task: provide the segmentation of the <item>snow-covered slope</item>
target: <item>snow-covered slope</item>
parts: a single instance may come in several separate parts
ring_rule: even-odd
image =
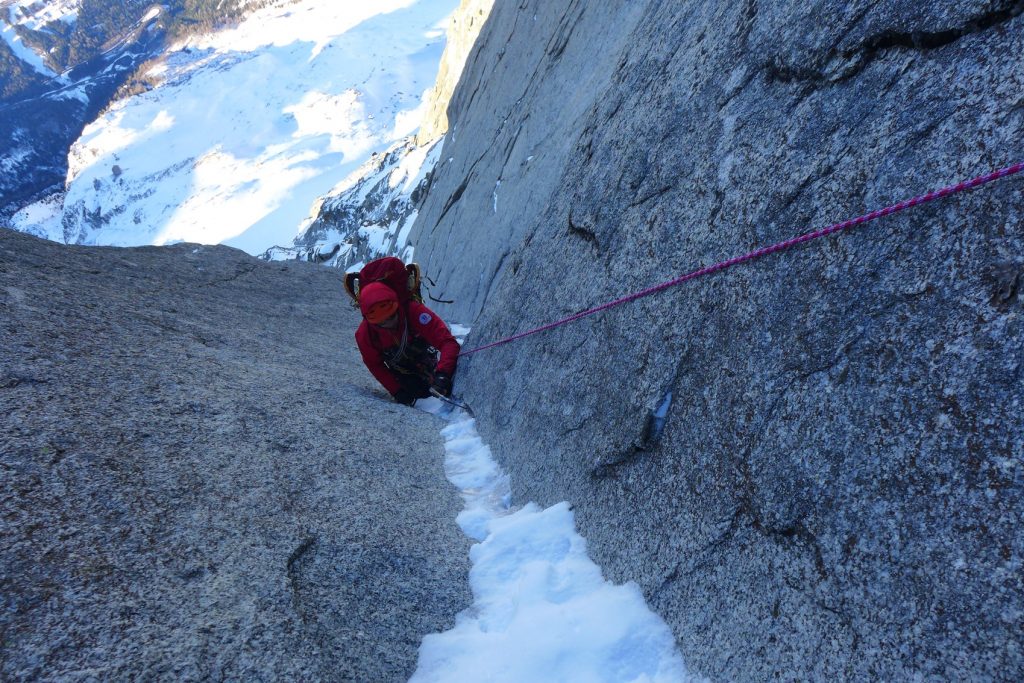
[[[383,255],[397,255],[409,262],[413,257],[413,247],[409,244],[412,227],[417,217],[419,205],[430,186],[431,178],[441,154],[442,137],[448,132],[447,108],[452,94],[461,77],[464,66],[493,5],[493,0],[463,0],[449,19],[446,44],[433,88],[425,95],[420,127],[415,136],[394,145],[383,154],[376,155],[314,205],[304,228],[291,245],[276,246],[268,250],[262,257],[277,260],[290,259],[311,260],[350,270],[358,269],[362,263]]]
[[[164,79],[160,86],[116,104],[86,129],[71,151],[66,196],[56,211],[33,205],[15,216],[15,227],[65,242],[108,245],[166,244],[177,241],[222,242],[256,253],[292,241],[314,202],[349,175],[375,151],[382,151],[415,131],[420,122],[423,93],[432,86],[444,44],[445,19],[457,4],[454,0],[386,0],[372,5],[301,0],[258,10],[232,29],[176,47],[151,74]]]

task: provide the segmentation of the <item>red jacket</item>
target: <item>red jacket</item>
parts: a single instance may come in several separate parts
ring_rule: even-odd
[[[460,347],[441,318],[423,304],[415,301],[409,301],[403,310],[399,308],[399,326],[393,331],[372,325],[364,319],[354,334],[365,365],[390,394],[394,395],[400,390],[401,384],[384,364],[383,351],[400,345],[402,328],[409,324],[409,337],[420,337],[441,353],[435,371],[454,374]]]

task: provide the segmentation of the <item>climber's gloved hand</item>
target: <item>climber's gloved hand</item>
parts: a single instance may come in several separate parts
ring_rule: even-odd
[[[446,397],[451,395],[453,380],[450,374],[443,372],[436,372],[433,377],[431,389]]]
[[[404,388],[397,391],[393,396],[394,400],[398,403],[413,407],[417,397],[411,392]]]

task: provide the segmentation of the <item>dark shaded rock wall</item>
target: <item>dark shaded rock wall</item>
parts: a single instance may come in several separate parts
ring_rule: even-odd
[[[0,679],[15,680],[273,680],[400,681],[412,674],[422,635],[451,627],[456,612],[468,605],[468,541],[454,523],[462,501],[443,475],[440,420],[392,403],[361,364],[352,337],[358,315],[343,301],[340,272],[303,263],[266,264],[230,248],[187,245],[130,249],[67,247],[0,229],[0,667]]]
[[[479,427],[511,474],[516,497],[548,503],[569,499],[594,557],[615,580],[637,579],[652,607],[671,624],[690,669],[718,680],[1020,680],[1024,675],[1024,420],[1023,179],[1017,178],[904,213],[464,360],[457,385],[477,411]],[[449,136],[412,236],[418,260],[446,285],[446,318],[474,325],[470,346],[548,322],[722,259],[1024,159],[1024,2],[659,2],[552,2],[497,2],[451,103]],[[652,438],[650,415],[670,391],[673,398],[660,439]]]

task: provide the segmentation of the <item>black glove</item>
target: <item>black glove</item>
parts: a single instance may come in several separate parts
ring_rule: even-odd
[[[413,406],[417,398],[413,393],[404,388],[402,388],[393,395],[394,400],[399,403],[409,406]]]
[[[431,388],[432,389],[444,396],[450,396],[453,382],[451,375],[444,372],[436,372],[433,377]]]

